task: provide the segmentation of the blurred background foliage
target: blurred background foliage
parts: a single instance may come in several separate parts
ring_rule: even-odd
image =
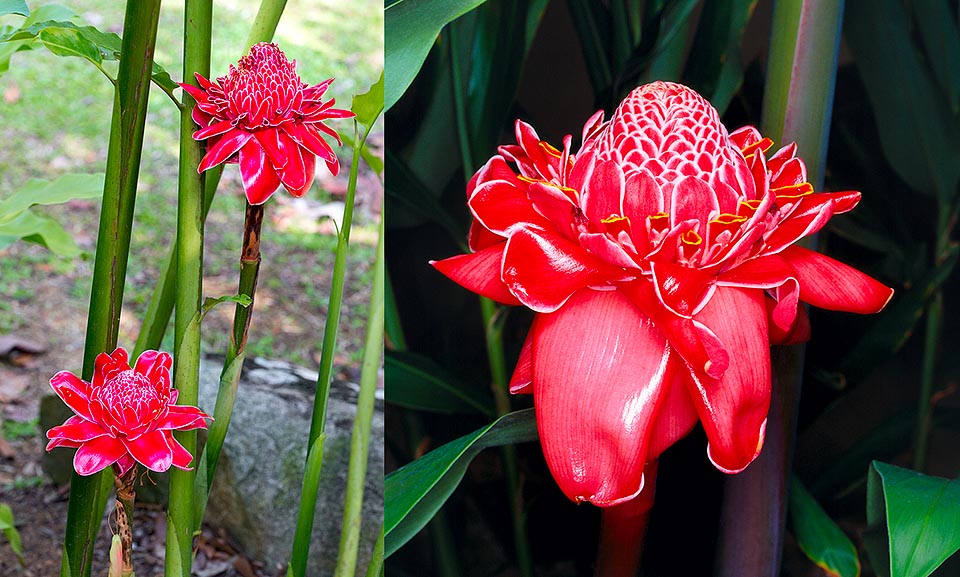
[[[680,81],[699,91],[718,108],[728,129],[760,124],[770,38],[788,32],[771,28],[772,0],[650,0],[645,2],[573,0],[461,1],[465,14],[442,28],[421,69],[387,115],[387,260],[392,291],[387,318],[388,471],[490,422],[495,404],[479,299],[433,270],[427,262],[463,252],[470,219],[464,195],[466,181],[502,144],[513,142],[513,122],[517,117],[533,125],[543,139],[556,144],[572,133],[576,150],[582,123],[598,108],[608,112],[635,86],[657,79]],[[863,200],[854,212],[834,219],[818,238],[819,249],[895,287],[897,295],[880,315],[866,317],[812,309],[813,338],[807,347],[793,472],[812,498],[800,502],[818,504],[857,548],[863,575],[889,575],[888,561],[866,553],[876,527],[868,528],[867,481],[873,459],[952,479],[960,472],[960,406],[958,395],[956,232],[960,180],[960,38],[957,5],[944,0],[846,0],[839,57],[824,190],[862,190]],[[388,560],[390,575],[512,575],[518,563],[505,476],[511,475],[501,452],[481,452],[434,524]],[[724,478],[704,457],[705,438],[700,428],[662,455],[657,495],[644,556],[644,575],[709,575],[719,531],[717,522]],[[554,485],[535,442],[518,445],[519,511],[526,525],[530,554],[538,575],[588,575],[596,551],[599,516],[595,508],[570,504]],[[502,332],[507,372],[511,371],[533,314],[527,310],[501,309],[493,320]],[[784,549],[783,576],[824,574],[800,549],[792,532]],[[387,76],[405,72],[390,65],[393,31],[390,12],[404,3],[387,8]],[[935,575],[960,575],[955,554]],[[530,397],[511,397],[513,410],[533,406]]]

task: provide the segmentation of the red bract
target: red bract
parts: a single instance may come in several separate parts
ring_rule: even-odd
[[[103,353],[97,356],[92,384],[84,381],[67,371],[58,372],[50,381],[55,393],[76,413],[63,424],[49,429],[47,451],[59,446],[77,448],[73,466],[80,475],[91,475],[115,463],[120,475],[125,474],[137,461],[153,471],[163,472],[174,466],[187,470],[193,457],[172,435],[172,431],[206,428],[205,419],[211,418],[195,407],[175,405],[179,391],[171,388],[170,369],[172,361],[168,353],[149,350],[143,352],[131,369],[126,350],[118,347],[112,354]]]
[[[660,81],[633,90],[606,124],[599,113],[588,121],[579,154],[571,154],[569,135],[561,151],[540,140],[531,126],[517,122],[517,145],[503,146],[467,185],[468,204],[475,218],[469,241],[474,252],[433,263],[436,268],[466,288],[503,303],[528,306],[537,313],[510,385],[513,393],[534,393],[539,431],[547,463],[567,497],[609,506],[635,497],[643,489],[643,465],[691,430],[699,418],[708,434],[708,457],[722,472],[738,473],[756,458],[762,446],[771,390],[769,343],[799,342],[809,337],[809,324],[800,300],[823,308],[864,313],[880,311],[893,294],[891,289],[836,260],[791,244],[823,227],[832,215],[850,210],[859,202],[859,192],[814,193],[794,144],[767,156],[772,143],[750,126],[729,134],[708,102],[685,86]]]
[[[275,44],[261,43],[253,46],[248,55],[241,58],[236,66],[231,65],[228,74],[212,82],[196,73],[199,88],[183,83],[179,85],[197,101],[191,117],[202,128],[193,134],[195,140],[209,139],[207,152],[197,170],[201,172],[225,162],[239,162],[244,188],[250,204],[263,204],[282,184],[294,197],[300,197],[308,190],[314,179],[315,155],[320,157],[334,176],[339,173],[339,161],[334,151],[320,134],[326,134],[341,143],[338,133],[323,123],[326,119],[354,117],[354,112],[333,108],[335,100],[322,101],[321,97],[332,82],[332,78],[312,87],[303,83],[296,72],[296,61],[290,61]]]

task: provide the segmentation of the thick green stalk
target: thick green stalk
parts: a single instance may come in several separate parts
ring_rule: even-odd
[[[345,279],[349,241],[361,152],[370,131],[367,127],[361,136],[358,132],[355,138],[343,216],[338,237],[330,296],[327,309],[317,387],[308,441],[308,453],[293,545],[290,566],[295,577],[303,577],[305,574],[315,513],[322,459],[323,443],[319,442],[324,431],[330,386],[333,376],[333,367]]]
[[[793,141],[797,143],[800,157],[806,162],[810,182],[819,190],[822,186],[830,124],[843,8],[843,0],[805,2],[801,0],[780,0],[775,4],[763,111],[762,132],[782,144]],[[727,479],[723,506],[718,565],[720,576],[754,575],[760,577],[779,576],[793,450],[803,362],[803,346],[775,348],[772,362],[774,387],[763,452],[745,472]],[[742,535],[765,535],[763,540],[744,540]]]
[[[201,297],[203,246],[203,220],[204,178],[196,172],[205,148],[191,136],[195,128],[190,112],[193,103],[191,96],[184,94],[185,107],[181,114],[177,246],[177,280],[175,326],[175,368],[174,383],[179,391],[178,403],[196,406],[198,398],[200,332],[194,323],[201,310]],[[197,473],[195,469],[187,471],[173,468],[170,473],[170,500],[168,509],[165,577],[187,577],[191,574],[194,508],[194,481]],[[195,83],[194,72],[209,77],[212,21],[212,0],[187,0],[185,7],[184,58],[184,79]],[[191,454],[196,455],[197,441],[196,430],[175,433],[177,439]]]
[[[160,7],[160,0],[128,0],[126,9],[121,49],[122,53],[116,86],[97,248],[85,342],[82,377],[91,381],[97,355],[116,347],[139,171],[152,65]],[[61,576],[86,577],[90,575],[93,547],[112,484],[111,474],[105,472],[87,477],[73,473],[61,570]]]
[[[334,577],[354,577],[359,545],[363,496],[367,467],[371,431],[379,369],[381,364],[383,345],[384,295],[384,242],[385,218],[381,212],[373,285],[370,301],[360,386],[355,419],[352,427],[351,446],[341,537]]]
[[[493,384],[492,388],[498,417],[510,412],[510,405],[507,375],[502,337],[502,328],[497,322],[497,306],[493,301],[484,297],[480,297],[481,309],[484,323],[488,358]],[[500,449],[503,454],[508,497],[513,525],[514,539],[521,576],[528,577],[533,576],[533,568],[523,515],[523,504],[521,498],[516,452],[512,445],[506,445]],[[466,116],[466,104],[463,97],[463,88],[458,55],[458,38],[455,26],[448,27],[449,34],[454,106],[457,120],[457,130],[465,178],[469,179],[473,172],[472,149]]]
[[[917,424],[915,428],[914,451],[912,466],[915,470],[923,472],[925,466],[932,412],[931,402],[936,364],[936,353],[939,342],[940,330],[943,314],[943,296],[942,291],[937,291],[928,306],[927,311],[921,379],[921,388],[918,405],[917,415]]]

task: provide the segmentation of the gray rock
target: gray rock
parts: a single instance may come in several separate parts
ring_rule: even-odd
[[[285,564],[289,558],[300,498],[303,471],[317,376],[315,372],[281,361],[268,361],[248,358],[238,392],[236,405],[207,509],[206,521],[224,528],[242,544],[248,553],[271,563]],[[331,388],[326,423],[326,439],[308,575],[333,575],[340,536],[353,421],[355,416],[358,388],[355,384],[336,381]],[[364,500],[358,574],[364,572],[383,521],[383,400],[377,403],[372,426]],[[200,406],[211,414],[215,403],[220,367],[218,363],[204,362],[201,366]]]
[[[246,361],[231,422],[207,508],[205,522],[225,529],[243,548],[245,553],[263,560],[270,566],[287,564],[290,554],[298,510],[317,372],[282,361],[254,358]],[[326,427],[326,440],[308,572],[312,576],[333,575],[339,545],[352,430],[359,387],[354,383],[335,381],[330,391]],[[363,508],[358,574],[365,571],[383,520],[383,394],[378,390],[372,427]],[[200,407],[210,415],[214,411],[222,360],[206,359],[200,365]],[[69,479],[73,451],[57,450],[45,456],[44,467],[60,484]],[[166,475],[151,473],[150,477],[157,485],[137,487],[137,501],[166,503]],[[47,427],[62,423],[70,412],[55,396],[41,403],[41,422]]]

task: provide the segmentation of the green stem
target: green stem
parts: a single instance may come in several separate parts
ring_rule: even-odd
[[[912,469],[922,472],[925,466],[931,422],[932,407],[931,400],[933,389],[938,344],[943,313],[943,293],[938,290],[933,297],[928,307],[927,311],[921,379],[921,389],[918,403],[917,422],[915,429],[914,451]]]
[[[97,354],[116,348],[139,171],[153,57],[160,6],[160,0],[128,0],[125,14],[122,53],[116,85],[97,247],[86,333],[82,377],[91,381]],[[93,549],[112,481],[108,472],[83,478],[75,472],[72,476],[61,575],[86,577],[90,575]]]
[[[338,237],[330,296],[328,303],[322,346],[320,366],[308,441],[308,453],[290,564],[292,573],[296,577],[304,577],[308,557],[317,497],[316,489],[319,484],[323,446],[321,438],[325,428],[327,406],[333,373],[333,365],[337,342],[337,334],[342,305],[349,243],[358,173],[362,150],[369,132],[368,128],[361,133],[356,129],[344,211]],[[310,467],[312,461],[316,466]]]
[[[353,577],[355,573],[362,519],[362,502],[367,469],[371,429],[375,405],[375,396],[382,356],[384,308],[384,244],[385,218],[381,212],[373,285],[370,301],[360,386],[351,440],[351,447],[341,537],[334,577]]]
[[[174,308],[176,284],[176,247],[172,246],[167,260],[163,266],[159,276],[160,280],[154,289],[137,340],[135,350],[138,354],[144,350],[159,348]],[[262,0],[261,4],[243,50],[244,55],[254,43],[271,42],[287,0]],[[204,173],[204,205],[202,218],[204,223],[211,207],[222,172],[222,165],[212,168]],[[180,111],[191,109],[185,106]]]
[[[384,535],[384,529],[381,523],[381,529],[375,545],[370,564],[368,566],[364,577],[377,577],[383,570]]]
[[[201,287],[202,283],[204,179],[197,171],[205,148],[191,137],[195,127],[189,111],[194,103],[189,95],[184,94],[186,108],[181,114],[177,246],[177,281],[175,325],[175,368],[174,382],[179,392],[178,403],[186,405],[196,405],[198,400],[200,344],[200,331],[189,327],[201,310]],[[170,495],[167,523],[165,577],[187,577],[191,574],[194,508],[194,488],[196,468],[189,470],[172,469],[169,475]],[[187,0],[185,7],[184,56],[184,80],[195,83],[194,72],[209,77],[212,22],[212,0]],[[174,434],[191,455],[196,455],[197,431],[183,431]]]
[[[481,308],[485,330],[488,357],[493,383],[492,388],[498,415],[502,416],[510,411],[510,405],[507,374],[502,337],[502,327],[496,322],[497,306],[493,301],[480,296]],[[501,450],[503,454],[509,504],[513,523],[514,540],[520,572],[523,577],[533,576],[533,568],[523,515],[523,505],[519,488],[519,475],[515,448],[511,445],[506,445]],[[463,164],[464,175],[468,180],[473,171],[472,152],[466,119],[466,108],[463,96],[457,45],[458,38],[454,25],[449,26],[450,51],[454,106],[457,120],[457,130]]]
[[[196,478],[194,492],[196,499],[193,530],[198,531],[200,527],[215,474],[223,444],[230,424],[245,355],[253,309],[261,259],[260,242],[264,205],[252,205],[248,203],[246,208],[238,287],[238,294],[247,296],[251,299],[247,306],[237,304],[234,316],[233,332],[221,373],[213,421],[208,432],[207,440],[199,460],[202,471]]]
[[[138,467],[135,463],[123,476],[115,476],[116,502],[116,509],[118,533],[121,539],[122,557],[122,563],[121,576],[126,577],[133,577],[132,547],[133,543],[133,517],[135,498],[135,483]]]

